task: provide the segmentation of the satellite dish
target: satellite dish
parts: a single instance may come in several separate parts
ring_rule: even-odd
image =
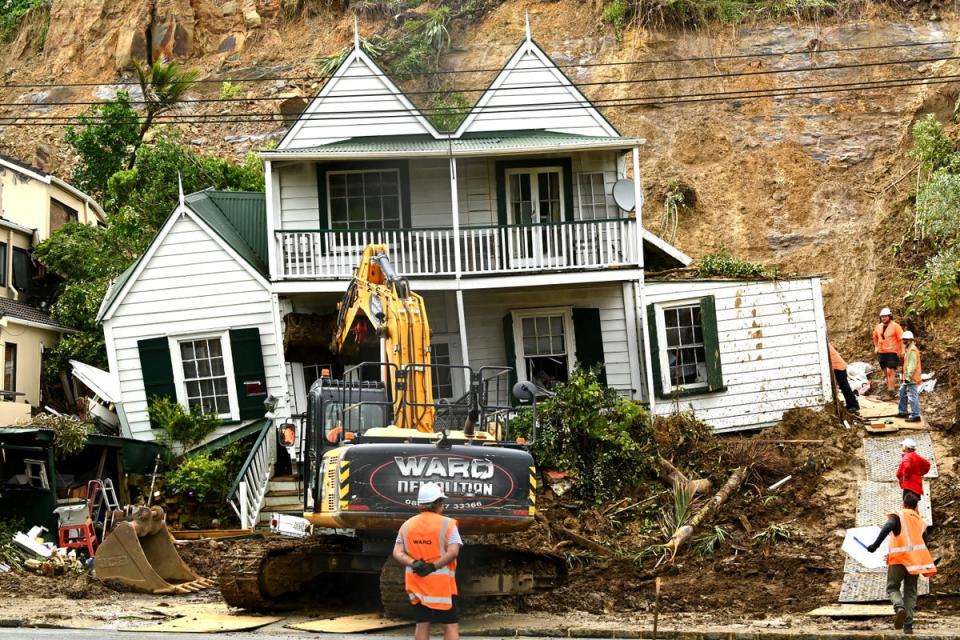
[[[635,187],[633,181],[629,179],[620,179],[614,184],[612,192],[613,198],[616,204],[623,210],[629,212],[634,210],[636,206],[635,195]],[[643,202],[641,198],[640,206],[642,207]]]

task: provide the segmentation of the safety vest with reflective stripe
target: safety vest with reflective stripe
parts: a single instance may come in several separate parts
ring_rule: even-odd
[[[909,573],[915,575],[932,576],[937,573],[932,557],[922,537],[927,525],[915,510],[903,509],[897,514],[887,514],[888,518],[893,515],[898,515],[900,522],[900,534],[891,536],[890,546],[887,557],[887,565],[903,565]]]
[[[911,344],[906,350],[903,362],[903,378],[905,381],[909,381],[915,384],[920,384],[922,381],[921,353],[915,344]],[[908,370],[908,364],[912,353],[916,355],[916,368],[912,376],[909,375]]]
[[[831,362],[831,368],[834,370],[845,371],[847,368],[847,364],[836,349],[834,348],[832,344],[828,344],[829,353]]]
[[[425,511],[407,520],[401,528],[400,533],[405,552],[415,559],[435,564],[447,549],[447,540],[457,521],[431,511]],[[406,590],[413,604],[421,603],[430,609],[449,610],[453,605],[452,596],[458,594],[455,575],[456,560],[426,576],[418,576],[411,567],[406,567],[405,582]]]
[[[881,322],[875,328],[873,334],[873,339],[877,353],[894,353],[901,356],[903,349],[903,342],[902,340],[903,328],[896,322],[892,320],[886,326]]]

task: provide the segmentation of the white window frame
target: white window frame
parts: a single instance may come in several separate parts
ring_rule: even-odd
[[[511,176],[525,174],[531,176],[531,201],[536,208],[535,213],[540,219],[539,202],[539,184],[536,176],[542,173],[558,172],[559,176],[558,184],[559,188],[560,216],[559,222],[564,222],[569,212],[566,211],[564,177],[564,170],[562,166],[543,165],[534,167],[507,169],[504,174],[506,198],[506,205],[508,217],[508,224],[522,224],[514,217],[513,204],[510,189],[510,182]]]
[[[582,171],[575,173],[575,181],[578,197],[578,210],[577,215],[579,220],[603,220],[616,218],[616,205],[612,202],[612,198],[606,193],[607,181],[607,173],[603,171]],[[590,176],[591,178],[597,175],[601,177],[603,185],[602,193],[604,202],[604,216],[600,218],[594,217],[588,218],[584,216],[584,195],[582,186],[580,181],[582,177]],[[592,198],[589,205],[592,211],[594,206]],[[597,195],[592,192],[592,180],[591,182],[591,196]]]
[[[570,377],[574,371],[576,358],[575,353],[576,347],[573,320],[573,306],[566,307],[545,307],[517,310],[511,310],[513,325],[516,371],[518,381],[529,381],[526,364],[526,358],[523,347],[522,319],[562,315],[564,326],[564,346],[567,353],[567,372]]]
[[[437,345],[446,345],[448,352],[449,365],[453,365],[456,361],[454,351],[453,338],[452,334],[442,333],[431,336],[431,350]],[[460,370],[449,367],[447,369],[450,375],[450,396],[440,396],[432,389],[436,399],[453,399],[457,397],[456,371]],[[437,387],[436,376],[442,367],[433,367],[432,374],[432,386]],[[431,361],[434,365],[439,364],[434,361],[434,353],[431,351]]]
[[[350,169],[342,170],[332,170],[325,172],[324,179],[326,183],[326,199],[328,222],[328,229],[333,230],[332,213],[332,200],[330,182],[330,177],[334,175],[342,175],[376,173],[385,173],[390,172],[395,174],[397,178],[398,222],[398,229],[402,229],[404,217],[403,202],[403,187],[400,169],[395,167],[387,167],[383,168]],[[365,227],[362,229],[344,229],[339,231],[346,233],[376,232],[380,229],[368,229]],[[381,223],[383,219],[381,215]]]
[[[219,418],[226,421],[239,421],[239,404],[236,386],[229,331],[209,332],[168,336],[168,341],[176,390],[177,402],[189,411],[182,359],[180,348],[180,342],[205,339],[209,340],[216,339],[220,340],[224,363],[224,374],[227,379],[227,388],[230,407],[230,413],[219,414]]]
[[[667,353],[668,345],[666,331],[664,310],[694,305],[701,306],[701,325],[702,335],[706,334],[706,329],[703,325],[703,313],[701,301],[702,297],[679,300],[673,300],[654,304],[656,319],[657,343],[659,347],[659,353],[655,355],[659,359],[660,365],[661,387],[666,394],[682,391],[689,391],[704,390],[709,388],[709,367],[707,373],[707,378],[704,382],[687,385],[673,385],[670,376],[670,370]]]

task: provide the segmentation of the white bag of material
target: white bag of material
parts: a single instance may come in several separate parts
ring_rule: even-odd
[[[880,533],[880,526],[867,526],[847,529],[842,548],[850,557],[865,567],[873,569],[881,568],[887,566],[886,557],[889,547],[890,536],[887,536],[876,551],[872,553],[866,548],[872,543]]]
[[[918,387],[918,393],[928,393],[934,391],[937,383],[936,379],[931,377],[931,378],[924,380]]]
[[[861,395],[865,395],[870,387],[869,376],[875,369],[874,365],[864,362],[853,362],[848,364],[847,371],[848,382],[852,390],[859,392]]]

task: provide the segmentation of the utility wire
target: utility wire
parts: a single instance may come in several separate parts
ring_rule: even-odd
[[[945,40],[922,42],[906,42],[867,46],[793,50],[679,58],[583,63],[555,64],[556,68],[567,69],[640,65],[672,64],[688,62],[729,60],[806,55],[906,48],[946,46],[960,44],[960,40]],[[193,83],[251,83],[285,81],[290,82],[311,82],[331,79],[332,75],[319,75],[315,76],[269,76],[253,78],[227,77],[198,79]],[[140,86],[138,81],[120,81],[110,82],[52,83],[10,83],[0,84],[0,90],[13,88],[100,87],[105,85],[122,86]],[[497,72],[502,71],[504,67],[467,69],[441,70],[432,73],[437,75]],[[385,78],[393,80],[398,77],[384,73],[351,75],[350,79],[367,78]],[[514,69],[520,72],[542,70],[538,68],[529,70]]]
[[[357,113],[302,113],[298,119],[302,121],[328,121],[351,120],[368,122],[373,119],[409,118],[421,115],[468,115],[475,112],[485,115],[510,114],[509,119],[540,119],[520,115],[529,110],[554,112],[585,109],[591,107],[618,107],[635,105],[639,102],[652,104],[698,97],[731,97],[741,95],[788,95],[795,91],[825,91],[840,88],[850,89],[874,86],[882,88],[896,82],[893,86],[910,86],[929,79],[955,79],[958,75],[930,76],[921,75],[877,80],[866,80],[838,83],[805,84],[763,89],[751,89],[656,95],[652,94],[592,101],[586,100],[571,100],[558,102],[524,103],[495,107],[410,110],[406,108]],[[224,112],[213,114],[166,114],[158,116],[155,122],[173,123],[187,120],[193,122],[209,121],[228,122],[241,122],[266,118],[274,121],[278,116],[271,112]],[[80,116],[52,115],[0,115],[0,120],[77,121]],[[116,120],[116,124],[140,123],[142,118]],[[93,116],[92,121],[99,124],[105,121]],[[581,117],[577,114],[569,117]]]
[[[592,86],[606,86],[723,79],[758,76],[803,73],[812,73],[848,69],[895,66],[955,60],[960,60],[960,55],[853,63],[808,67],[794,67],[783,69],[774,69],[721,73],[618,80],[607,80],[576,83],[577,88]],[[325,101],[332,102],[346,100],[362,99],[366,102],[387,102],[401,96],[432,95],[449,93],[451,90],[421,90],[406,92],[392,92],[347,93],[325,96]],[[248,98],[201,98],[180,100],[178,104],[222,103],[272,101],[277,101],[285,98],[271,96]],[[18,106],[37,107],[77,105],[86,106],[106,104],[106,100],[100,101],[55,101],[39,103],[29,102],[0,102],[0,106]],[[557,88],[556,82],[548,84],[525,84],[497,87],[496,92],[525,91]],[[478,88],[456,89],[460,93],[483,93],[488,91],[489,87]],[[131,105],[148,104],[147,100],[128,100]],[[384,101],[373,99],[385,97]],[[535,71],[542,72],[544,68],[539,68]]]
[[[705,102],[728,102],[735,103],[746,100],[770,98],[787,98],[820,94],[890,89],[960,82],[960,73],[943,76],[923,77],[817,85],[803,85],[773,89],[763,89],[660,96],[639,96],[621,99],[607,107],[633,107],[671,105]],[[271,113],[240,114],[194,114],[158,116],[155,124],[235,124],[273,122],[277,117]],[[54,116],[0,116],[0,126],[70,126],[76,124],[76,118]],[[499,110],[495,113],[517,113],[529,108],[545,111],[560,111],[585,108],[587,102],[546,107],[542,105],[515,106],[508,111]],[[300,120],[327,121],[344,117],[322,114],[304,114]],[[374,113],[348,116],[352,119],[368,121],[372,118],[389,117]],[[510,121],[541,119],[536,117],[516,115],[502,119]],[[580,114],[556,114],[550,118],[580,117]],[[444,115],[451,115],[455,113],[470,114],[469,109],[459,112],[449,111],[439,112]],[[391,117],[410,117],[417,114],[406,112]],[[481,110],[484,115],[494,111]]]

